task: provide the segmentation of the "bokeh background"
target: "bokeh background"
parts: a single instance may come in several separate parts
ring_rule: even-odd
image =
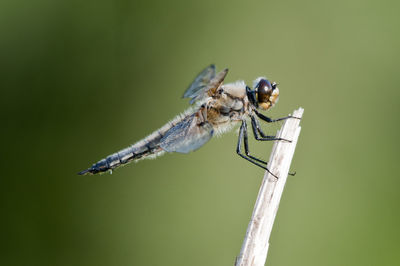
[[[229,67],[228,82],[243,78],[249,85],[256,77],[264,75],[280,84],[280,103],[268,113],[272,117],[284,116],[301,106],[305,108],[300,138],[291,168],[298,174],[289,178],[273,230],[267,265],[398,265],[400,260],[399,228],[400,178],[398,165],[400,24],[398,1],[360,1],[354,0],[324,1],[174,1],[98,0],[94,1],[4,0],[0,2],[1,172],[0,265],[76,266],[175,265],[232,265],[239,252],[264,171],[240,159],[235,153],[237,131],[212,140],[199,150],[188,155],[168,154],[155,160],[147,160],[116,170],[112,175],[80,176],[75,174],[102,158],[142,138],[188,107],[188,101],[180,99],[183,92],[198,72],[212,62],[220,68]],[[252,153],[268,159],[272,144],[250,141]],[[266,125],[264,130],[274,133],[281,125]]]

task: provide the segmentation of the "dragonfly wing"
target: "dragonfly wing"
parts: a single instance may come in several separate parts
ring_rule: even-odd
[[[191,99],[190,104],[192,104],[196,101],[201,101],[205,99],[206,97],[210,97],[214,95],[218,89],[223,83],[224,79],[228,72],[228,69],[224,69],[224,70],[220,72],[214,77],[209,81],[208,85],[201,89],[196,95],[196,96]]]
[[[207,122],[199,122],[197,116],[194,114],[187,117],[170,129],[166,133],[163,137],[160,142],[160,147],[164,150],[168,152],[172,152],[187,153],[191,151],[195,150],[199,148],[203,145],[210,140],[213,134],[213,127]]]
[[[199,95],[203,94],[205,89],[209,83],[215,76],[215,65],[212,64],[203,70],[195,79],[192,83],[187,89],[183,95],[183,98],[191,98],[190,104],[191,103],[192,104]]]
[[[213,96],[216,92],[218,88],[222,85],[225,78],[228,72],[228,69],[226,68],[217,74],[210,82],[207,87],[205,91],[207,94],[207,96]]]
[[[224,79],[228,72],[228,69],[225,69],[217,74],[216,75],[215,69],[215,65],[210,65],[200,73],[189,87],[184,93],[183,98],[191,98],[190,105],[197,101],[204,99],[205,97],[212,96],[223,83]]]

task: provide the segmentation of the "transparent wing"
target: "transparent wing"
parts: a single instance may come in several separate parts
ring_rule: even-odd
[[[225,78],[228,72],[228,69],[226,68],[220,72],[211,80],[206,89],[204,92],[203,96],[210,96],[214,95],[218,88],[222,85]]]
[[[164,150],[168,152],[172,152],[187,153],[191,151],[195,150],[199,148],[203,145],[210,140],[213,134],[213,128],[208,122],[198,123],[198,118],[194,114],[187,117],[170,129],[166,133],[160,142],[160,147]]]
[[[191,98],[190,104],[191,103],[192,104],[194,100],[198,95],[202,93],[211,80],[211,79],[215,77],[215,65],[212,64],[206,68],[199,74],[198,75],[192,83],[187,89],[183,95],[183,98]]]
[[[223,70],[216,75],[215,72],[215,65],[210,65],[200,73],[189,87],[184,93],[183,98],[191,98],[190,103],[191,104],[208,96],[215,92],[217,88],[221,85],[228,71],[228,69]]]

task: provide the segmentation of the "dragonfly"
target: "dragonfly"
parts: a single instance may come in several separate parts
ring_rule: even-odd
[[[269,123],[297,117],[289,116],[276,119],[272,119],[263,114],[259,110],[269,110],[277,103],[279,96],[279,90],[276,82],[270,82],[266,77],[260,77],[254,80],[252,90],[243,80],[224,84],[224,80],[228,72],[228,68],[216,73],[216,66],[212,64],[204,69],[194,80],[184,93],[182,98],[189,98],[192,106],[187,110],[170,121],[166,124],[143,139],[124,149],[110,155],[94,164],[89,168],[78,173],[80,175],[101,173],[112,170],[133,161],[149,158],[154,158],[166,152],[188,153],[197,149],[204,145],[215,135],[219,135],[232,129],[236,125],[241,124],[236,149],[236,153],[241,157],[257,166],[261,167],[277,178],[267,167],[267,162],[252,155],[249,150],[247,121],[249,121],[255,139],[259,141],[291,141],[271,135],[266,135],[261,128],[260,120]],[[244,153],[242,147],[244,145]]]

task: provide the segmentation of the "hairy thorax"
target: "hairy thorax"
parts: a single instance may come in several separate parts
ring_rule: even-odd
[[[231,122],[238,122],[242,120],[244,115],[248,112],[249,104],[245,91],[245,85],[239,84],[227,84],[219,89],[214,97],[208,98],[204,106],[206,110],[207,119],[209,123],[213,126],[217,133],[222,133],[231,129],[236,123]]]

